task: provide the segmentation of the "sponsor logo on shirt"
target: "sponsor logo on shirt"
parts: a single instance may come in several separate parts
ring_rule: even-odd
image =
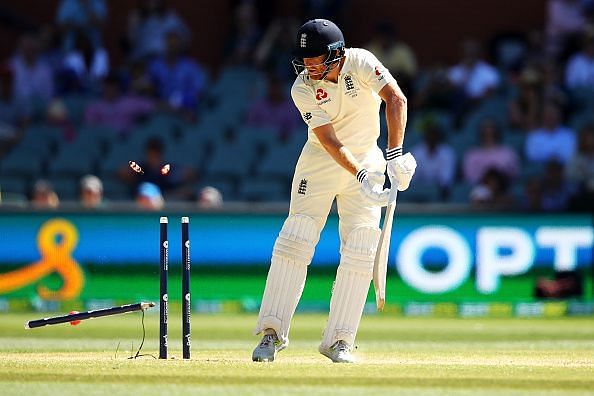
[[[316,99],[319,101],[323,99],[327,98],[328,94],[326,91],[321,88],[318,88],[316,92]]]
[[[308,121],[312,119],[312,113],[310,112],[305,112],[307,113],[303,113],[303,117],[305,121]]]
[[[328,98],[328,94],[324,89],[320,88],[318,88],[316,92],[316,100],[318,101],[318,105],[322,105],[323,104],[332,101],[330,100],[332,99]]]
[[[379,68],[381,67],[379,66],[375,66],[375,75],[378,76],[378,81],[380,81],[384,79],[383,70]]]

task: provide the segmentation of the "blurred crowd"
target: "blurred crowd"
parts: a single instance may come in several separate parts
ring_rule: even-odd
[[[32,206],[56,208],[60,206],[61,195],[52,186],[60,176],[51,165],[23,174],[22,167],[9,167],[35,125],[48,125],[60,132],[59,146],[46,155],[49,161],[71,145],[73,154],[87,155],[76,144],[87,133],[111,133],[109,146],[97,155],[104,155],[121,141],[141,142],[143,174],[131,172],[126,161],[111,167],[82,167],[76,178],[76,197],[85,208],[98,208],[115,199],[134,199],[141,208],[158,209],[168,200],[194,201],[206,207],[220,206],[224,200],[252,199],[237,192],[242,181],[233,179],[228,193],[208,181],[209,163],[203,168],[173,163],[173,172],[165,178],[161,173],[169,143],[162,135],[133,140],[159,114],[170,120],[180,147],[193,140],[184,133],[201,133],[200,124],[214,114],[235,127],[264,128],[270,135],[264,138],[284,143],[304,128],[288,93],[295,74],[290,64],[295,34],[301,19],[273,16],[255,1],[235,1],[231,28],[224,44],[225,59],[219,70],[209,70],[188,54],[193,38],[187,21],[163,0],[141,0],[128,17],[127,35],[119,43],[127,55],[123,64],[113,64],[101,34],[109,25],[109,3],[104,0],[61,0],[56,11],[55,23],[23,34],[15,47],[13,56],[0,65],[0,191],[4,200],[23,192]],[[534,211],[588,210],[594,201],[594,0],[548,0],[544,30],[501,34],[484,43],[470,37],[460,43],[458,61],[449,65],[438,61],[421,67],[411,46],[400,40],[397,27],[387,20],[375,26],[372,40],[363,46],[372,51],[397,79],[408,99],[410,112],[404,148],[413,152],[419,165],[410,190],[401,197],[408,202],[468,204],[479,208],[518,209]],[[220,76],[237,69],[253,71],[262,77],[263,88],[235,112],[218,94]],[[349,43],[349,26],[335,14],[342,2],[304,2],[307,15],[337,19]],[[125,193],[110,197],[102,183],[125,186]],[[256,159],[268,148],[275,151],[275,146],[254,147]],[[233,140],[233,131],[226,127],[222,141]],[[288,188],[279,196],[288,199]],[[255,199],[266,200],[265,193]]]

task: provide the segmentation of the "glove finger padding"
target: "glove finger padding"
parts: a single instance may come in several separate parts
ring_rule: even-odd
[[[377,172],[369,172],[365,169],[360,169],[356,175],[357,180],[361,183],[360,193],[371,206],[387,206],[389,198],[389,190],[382,188],[385,180],[383,173]]]
[[[371,185],[379,185],[383,187],[383,186],[385,182],[385,174],[380,172],[373,172],[369,171],[367,174],[367,177],[370,181]]]
[[[404,168],[405,168],[411,172],[414,173],[415,169],[416,171],[417,164],[416,160],[412,154],[412,153],[408,152],[402,156],[402,160]]]
[[[411,153],[409,152],[388,162],[388,173],[392,186],[397,186],[399,191],[403,191],[407,189],[415,172],[417,164],[415,159]]]
[[[388,205],[389,197],[389,189],[380,190],[375,188],[371,189],[366,187],[362,185],[360,192],[366,202],[373,206],[378,206],[382,207]]]
[[[371,184],[369,179],[365,179],[361,184],[360,193],[368,203],[374,206],[387,206],[389,198],[389,189],[383,189],[383,185],[377,184]]]

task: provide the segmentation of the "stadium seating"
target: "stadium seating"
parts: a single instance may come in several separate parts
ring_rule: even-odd
[[[164,156],[164,162],[176,165],[194,167],[192,168],[200,169],[203,165],[205,158],[206,144],[202,141],[186,137],[186,138],[178,142],[170,142],[166,144]]]
[[[523,151],[526,138],[523,132],[517,131],[508,130],[503,133],[503,144],[510,146],[518,155],[521,159],[523,156]]]
[[[46,179],[51,183],[54,190],[58,196],[61,201],[74,201],[78,200],[79,196],[79,178],[75,177],[69,177],[62,175],[58,176],[53,176]]]
[[[22,177],[30,180],[38,177],[43,174],[43,163],[42,159],[34,155],[25,155],[21,152],[10,152],[2,161],[0,165],[0,176]]]
[[[275,146],[264,156],[257,161],[256,170],[257,175],[277,178],[281,180],[290,181],[293,172],[300,152],[300,146],[289,144],[280,145],[280,144]]]
[[[462,204],[469,202],[470,193],[473,187],[467,183],[461,182],[453,185],[450,194],[449,201],[453,203]]]
[[[263,201],[287,201],[289,198],[289,187],[287,184],[280,181],[267,178],[246,178],[241,183],[239,190],[239,198],[243,200],[260,202]]]
[[[529,179],[543,174],[544,169],[545,165],[541,163],[525,161],[521,168],[519,178],[521,181],[525,181]]]
[[[110,147],[118,142],[121,138],[117,131],[107,126],[95,125],[82,125],[77,131],[76,143],[81,146],[82,149],[87,150],[97,150],[97,153],[104,153],[108,151]]]
[[[127,185],[116,178],[107,176],[102,179],[103,185],[104,195],[108,201],[114,201],[129,200],[131,197],[131,188]]]
[[[426,203],[439,202],[441,199],[441,192],[439,187],[436,183],[429,184],[415,183],[411,183],[410,187],[404,192],[398,196],[398,202],[419,203]]]
[[[99,161],[99,172],[102,177],[112,176],[115,172],[123,167],[127,167],[129,161],[134,161],[138,162],[142,158],[143,152],[143,148],[138,146],[122,143],[111,147],[111,149],[103,159]]]
[[[591,108],[587,108],[580,112],[573,115],[567,124],[577,132],[582,128],[588,125],[594,125],[594,104]]]
[[[129,160],[143,162],[145,142],[152,137],[160,137],[165,145],[164,162],[195,170],[199,177],[195,189],[211,184],[221,190],[226,200],[242,199],[255,201],[288,199],[289,188],[296,161],[307,138],[307,128],[301,124],[286,137],[280,138],[272,128],[245,126],[245,113],[250,104],[265,94],[266,86],[265,75],[258,70],[244,66],[232,66],[221,70],[217,79],[211,82],[200,103],[196,121],[190,121],[171,112],[157,111],[139,121],[134,128],[122,135],[110,127],[83,124],[85,106],[94,98],[88,95],[71,94],[62,98],[70,119],[74,123],[75,137],[68,135],[68,131],[40,121],[29,126],[21,139],[4,158],[0,158],[0,181],[5,180],[4,190],[11,189],[17,194],[28,191],[33,181],[41,177],[52,179],[66,197],[76,197],[76,179],[87,173],[97,174],[103,179],[106,198],[115,200],[133,198],[129,187],[115,178],[116,171],[127,166]],[[478,144],[479,127],[485,118],[491,118],[498,123],[502,131],[503,143],[513,148],[522,159],[525,134],[509,128],[506,118],[508,101],[516,88],[513,82],[504,77],[502,87],[472,110],[458,123],[452,114],[442,110],[417,110],[409,112],[405,143],[406,152],[422,141],[423,124],[430,118],[438,123],[444,133],[444,141],[451,145],[460,162],[468,149]],[[566,124],[577,130],[588,123],[594,123],[594,94],[589,90],[579,90],[569,93],[574,107]],[[413,183],[410,190],[401,195],[404,202],[440,202],[443,198],[437,186]],[[460,172],[452,187],[449,202],[461,203],[467,202],[471,186],[463,182]],[[513,40],[497,48],[505,59],[515,59],[521,49]],[[526,164],[522,167],[518,180],[520,184],[532,175],[542,174],[542,165]],[[383,110],[380,114],[380,136],[377,144],[384,150],[387,143],[387,126]],[[422,85],[423,71],[414,85]]]
[[[244,142],[232,141],[220,144],[213,149],[212,155],[206,165],[204,170],[207,175],[211,177],[228,177],[237,181],[241,178],[250,175],[254,157],[255,157],[254,148],[256,146],[245,145]]]
[[[216,188],[220,192],[223,197],[223,201],[236,201],[238,198],[234,182],[228,178],[220,177],[222,178],[208,177],[203,177],[200,181],[196,186],[196,192],[200,191],[202,188],[210,186]]]
[[[8,193],[26,195],[28,194],[28,184],[25,178],[19,177],[0,177],[0,191],[4,197]]]
[[[86,107],[93,99],[93,97],[89,95],[81,94],[70,94],[63,97],[62,101],[65,106],[67,110],[68,118],[77,125],[81,124],[83,120]]]
[[[44,159],[56,151],[57,147],[65,141],[64,136],[62,131],[58,128],[42,124],[33,124],[26,129],[22,138],[13,149],[12,152],[17,151],[38,156]]]
[[[49,170],[51,175],[56,176],[75,176],[79,177],[87,174],[94,173],[95,169],[95,160],[99,154],[99,146],[93,145],[81,144],[79,141],[71,144],[63,144],[60,149],[56,157],[49,162]]]

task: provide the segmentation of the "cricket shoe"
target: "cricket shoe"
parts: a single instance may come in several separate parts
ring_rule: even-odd
[[[354,363],[355,359],[351,352],[353,347],[341,339],[329,347],[325,347],[320,344],[319,352],[330,359],[336,363]]]
[[[270,362],[274,361],[277,352],[285,348],[284,346],[278,338],[274,331],[266,331],[265,334],[260,342],[256,347],[253,352],[252,356],[252,360],[256,362]]]

